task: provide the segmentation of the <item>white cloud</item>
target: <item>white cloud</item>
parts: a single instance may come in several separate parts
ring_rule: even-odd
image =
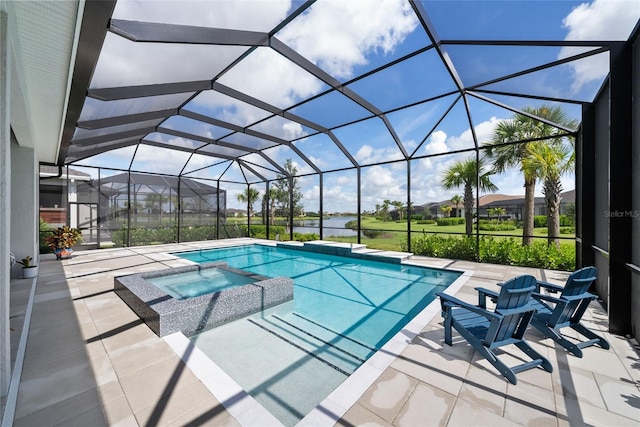
[[[325,70],[339,78],[348,78],[352,76],[354,67],[368,63],[366,54],[373,52],[390,53],[410,33],[417,27],[417,20],[408,3],[400,0],[377,0],[374,8],[369,0],[352,0],[346,1],[336,0],[315,3],[308,12],[295,20],[278,34],[279,38]]]
[[[383,162],[385,161],[398,160],[402,158],[402,154],[399,149],[395,144],[389,147],[374,148],[366,144],[364,144],[353,157],[355,158],[358,163],[363,165]]]
[[[291,0],[218,0],[214,1],[206,0],[166,0],[153,2],[153,6],[149,7],[149,1],[118,0],[114,13],[114,18],[166,23],[200,26],[208,26],[216,28],[227,28],[258,31],[268,31],[284,19],[291,6]]]
[[[446,143],[447,138],[447,134],[443,131],[438,130],[438,131],[433,132],[429,138],[429,143],[425,145],[424,150],[425,154],[435,154],[444,153],[450,151]]]
[[[467,129],[457,136],[453,135],[449,137],[444,131],[440,130],[434,131],[431,135],[428,142],[423,149],[425,154],[440,154],[452,151],[474,148],[475,146],[471,129]],[[479,145],[490,139],[498,123],[502,120],[492,116],[489,120],[480,123],[474,128]]]
[[[370,202],[374,204],[380,202],[385,199],[394,200],[406,200],[406,189],[401,186],[406,180],[402,173],[394,173],[389,167],[381,166],[373,166],[365,169],[362,179],[362,195],[365,202]]]
[[[591,3],[583,3],[573,9],[569,15],[563,21],[563,25],[570,30],[565,40],[617,40],[626,41],[640,16],[640,2],[625,0],[595,0]]]
[[[370,146],[365,144],[360,148],[354,156],[354,157],[358,162],[362,162],[363,160],[368,158],[372,155],[374,151],[373,147]]]
[[[219,80],[222,83],[256,98],[281,108],[287,108],[300,101],[318,93],[326,86],[319,80],[271,49],[265,47],[257,49],[239,63]]]
[[[636,0],[631,1],[621,0],[595,0],[590,3],[582,3],[571,11],[563,21],[563,26],[569,30],[565,40],[626,40],[640,17],[640,3]],[[601,79],[607,75],[609,71],[608,55],[603,54],[569,64],[575,73],[575,80],[572,86],[574,92],[578,91],[581,87],[590,82]],[[582,52],[586,49],[565,47],[560,52],[559,59]]]
[[[178,174],[189,159],[191,153],[141,144],[136,152],[132,166],[132,169],[140,171],[160,173]]]

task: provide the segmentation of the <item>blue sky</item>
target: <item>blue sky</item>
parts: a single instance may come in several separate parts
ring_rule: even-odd
[[[407,2],[400,0],[380,0],[373,9],[369,1],[334,1],[319,1],[275,35],[278,39],[342,84],[429,44],[428,38]],[[566,1],[425,1],[424,6],[440,39],[527,40],[625,40],[640,16],[640,1],[596,0],[592,2]],[[472,130],[462,101],[453,95],[395,111],[386,115],[404,150],[416,156],[444,154],[411,161],[411,201],[416,204],[450,199],[457,192],[445,191],[440,184],[442,174],[453,162],[471,157],[473,153],[445,154],[474,147],[473,132],[481,144],[489,139],[499,121],[513,117],[513,112],[469,96]],[[347,126],[341,125],[370,116],[370,112],[338,92],[332,92],[295,107],[289,112],[328,128],[340,126],[332,131],[362,167],[363,209],[370,210],[385,199],[407,201],[407,166],[405,162],[368,166],[376,163],[402,159],[402,153],[384,121],[376,117]],[[136,44],[109,33],[91,84],[91,88],[209,79],[246,50],[240,46],[219,46]],[[355,211],[356,171],[329,172],[352,164],[328,136],[280,116],[249,126],[271,114],[218,92],[205,91],[189,102],[184,109],[289,141],[326,174],[324,178],[324,211]],[[179,2],[118,2],[115,18],[262,31],[269,31],[284,19],[293,5],[287,1],[253,1]],[[217,82],[284,110],[326,91],[329,86],[268,47],[260,47],[251,53]],[[383,112],[452,92],[456,88],[433,48],[391,67],[348,84],[348,89]],[[576,54],[579,50],[555,47],[447,46],[447,51],[465,87]],[[608,54],[603,54],[491,85],[486,89],[588,101],[592,100],[608,71]],[[219,162],[209,157],[144,145],[122,148],[78,162],[82,165],[125,168],[174,174],[183,173],[192,178],[217,178],[226,166],[205,167]],[[266,148],[266,154],[280,164],[290,157],[301,174],[313,173],[313,169],[290,147],[243,134],[228,136],[230,130],[179,116],[166,121],[162,126],[241,146]],[[89,102],[83,111],[81,120],[132,113],[179,103],[186,95],[172,95],[135,101]],[[522,177],[516,169],[495,177],[494,181],[502,194],[522,194]],[[300,177],[305,209],[318,210],[318,177]],[[188,148],[203,147],[205,142],[156,132],[147,138],[151,141]],[[272,165],[255,153],[245,158],[259,174],[273,179]],[[520,97],[491,96],[493,100],[519,108],[538,105],[542,102]],[[242,207],[235,199],[243,185],[229,185],[228,207]],[[227,169],[224,179],[245,179],[236,164]],[[581,118],[579,105],[561,104],[573,119]],[[221,154],[232,156],[240,152],[236,149],[211,147]],[[574,188],[572,174],[562,179],[566,191]],[[441,115],[451,107],[450,113],[440,122]]]

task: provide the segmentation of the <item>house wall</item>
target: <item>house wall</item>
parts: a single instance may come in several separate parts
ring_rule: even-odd
[[[11,236],[10,247],[18,260],[30,255],[37,261],[39,251],[38,238],[38,194],[38,163],[33,148],[19,146],[13,142],[11,153],[12,174],[11,183]],[[21,265],[16,265],[11,273],[13,277],[18,277],[21,272]]]
[[[632,82],[633,99],[632,142],[632,170],[636,172],[632,175],[632,210],[633,214],[632,219],[632,253],[631,262],[636,269],[640,268],[640,82],[637,76],[640,76],[640,36],[635,39],[633,46],[633,70],[632,75],[637,77]],[[634,270],[631,276],[631,298],[632,334],[637,341],[640,341],[640,270]]]
[[[0,398],[4,398],[7,394],[11,376],[11,355],[9,319],[10,315],[9,297],[10,277],[9,265],[11,218],[11,160],[10,101],[10,83],[11,55],[8,24],[8,15],[0,5],[0,261],[1,265],[0,272]]]

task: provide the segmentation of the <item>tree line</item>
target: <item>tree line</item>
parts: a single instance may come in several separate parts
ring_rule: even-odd
[[[525,196],[523,214],[523,231],[522,244],[526,246],[531,244],[533,240],[535,195],[536,184],[541,183],[546,207],[548,235],[548,243],[559,246],[560,226],[560,210],[561,194],[563,190],[561,179],[562,175],[573,170],[575,166],[575,143],[573,137],[569,137],[568,132],[550,124],[554,123],[569,129],[576,128],[577,122],[568,119],[567,113],[560,107],[547,105],[533,108],[528,107],[523,110],[523,114],[515,114],[511,119],[500,121],[491,140],[483,145],[484,155],[477,160],[473,158],[456,162],[446,170],[442,178],[442,183],[445,189],[464,188],[463,202],[465,213],[467,235],[472,235],[472,227],[474,199],[473,189],[478,182],[478,190],[482,192],[494,192],[499,190],[491,180],[491,176],[515,168],[520,170],[524,178]]]
[[[303,196],[300,187],[297,176],[297,169],[290,158],[284,162],[283,168],[286,174],[279,173],[269,187],[269,191],[262,195],[261,210],[262,223],[265,225],[267,216],[273,225],[275,216],[285,216],[290,224],[293,219],[292,215],[295,217],[302,213],[304,208],[301,202]],[[237,201],[247,204],[249,217],[254,216],[253,206],[260,198],[262,192],[248,185],[244,192],[237,195]]]

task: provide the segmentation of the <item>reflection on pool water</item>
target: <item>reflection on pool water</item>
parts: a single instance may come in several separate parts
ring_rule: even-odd
[[[251,395],[286,425],[293,425],[301,419],[435,298],[435,293],[443,290],[460,276],[459,272],[343,257],[276,247],[250,245],[238,247],[181,253],[175,255],[200,263],[223,260],[233,267],[270,277],[285,276],[294,279],[294,297],[293,301],[202,333],[191,338],[194,343]]]

